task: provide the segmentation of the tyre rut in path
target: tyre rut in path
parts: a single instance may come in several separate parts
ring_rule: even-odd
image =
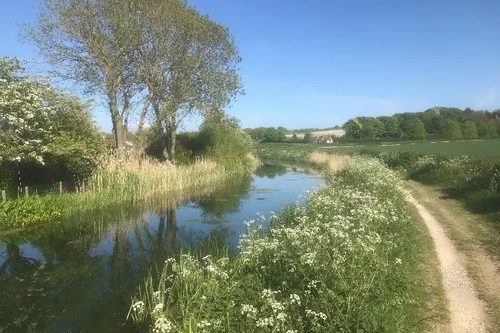
[[[434,243],[440,264],[443,282],[447,298],[448,297],[451,322],[451,329],[453,333],[478,333],[487,332],[487,318],[485,305],[478,297],[472,279],[468,274],[464,264],[462,256],[445,233],[443,228],[438,222],[409,192],[405,191],[408,201],[414,205],[423,219],[429,231]]]

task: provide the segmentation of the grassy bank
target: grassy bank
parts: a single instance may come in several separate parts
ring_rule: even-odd
[[[500,232],[500,184],[500,160],[495,158],[476,158],[465,156],[431,155],[425,155],[408,152],[398,153],[377,153],[363,150],[362,154],[376,157],[391,168],[402,171],[411,179],[440,189],[449,198],[461,201],[466,209],[473,213],[481,216],[488,221]]]
[[[172,200],[179,201],[195,195],[209,194],[218,186],[236,173],[243,172],[248,172],[248,170],[229,169],[208,160],[200,160],[192,164],[176,166],[145,159],[139,160],[131,158],[109,158],[101,164],[99,168],[85,184],[85,190],[78,193],[56,194],[40,196],[32,196],[0,203],[0,229],[4,229],[34,225],[50,221],[57,222],[80,214],[84,214],[103,209],[107,207],[119,205],[148,205]]]
[[[366,149],[361,149],[350,154],[367,156],[378,159],[391,169],[400,171],[409,178],[423,184],[439,188],[449,197],[461,201],[470,212],[481,215],[486,220],[491,222],[500,233],[500,176],[500,159],[493,157],[482,157],[456,156],[452,154],[438,154],[432,155],[415,153],[410,151],[396,152],[383,152]],[[313,152],[335,153],[331,150],[319,150],[316,145],[268,144],[258,145],[258,152],[261,160],[272,159],[297,163],[307,161]]]
[[[328,175],[327,184],[317,192],[311,193],[305,207],[289,207],[277,216],[272,217],[264,229],[261,223],[248,223],[248,231],[240,241],[241,254],[231,259],[221,254],[199,258],[195,255],[185,255],[167,260],[158,277],[154,274],[148,278],[131,306],[130,316],[138,323],[146,324],[153,332],[400,332],[419,332],[426,328],[421,315],[429,291],[424,288],[422,269],[424,240],[410,208],[399,189],[399,182],[393,173],[374,160],[354,158],[345,164],[342,170]]]

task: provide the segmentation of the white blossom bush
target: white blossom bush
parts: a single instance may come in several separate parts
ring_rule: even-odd
[[[19,61],[15,59],[4,58],[0,58],[0,162],[7,161],[36,160],[34,161],[43,162],[42,155],[47,149],[47,144],[50,138],[51,127],[49,119],[50,113],[50,108],[45,102],[45,97],[50,90],[50,87],[25,77],[21,78],[15,75],[21,70]]]
[[[156,282],[150,276],[145,286],[133,302],[129,315],[138,322],[149,322],[153,332],[159,317],[171,323],[168,332],[419,332],[425,325],[417,325],[419,296],[418,267],[422,260],[419,253],[419,235],[409,207],[400,190],[400,182],[394,174],[377,161],[360,158],[351,158],[343,171],[330,175],[324,187],[310,194],[306,207],[292,206],[270,219],[267,229],[263,228],[260,220],[248,224],[248,233],[241,238],[239,256],[231,259],[224,256],[198,258],[184,254],[177,260],[169,259]],[[157,303],[149,296],[159,291],[165,296],[162,303]],[[145,303],[144,309],[136,306]]]

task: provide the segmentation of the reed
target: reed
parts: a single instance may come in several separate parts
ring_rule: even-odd
[[[85,183],[85,189],[77,193],[56,194],[41,196],[34,196],[0,203],[0,229],[35,225],[50,221],[60,222],[78,214],[101,210],[113,205],[156,205],[168,201],[182,201],[194,196],[211,194],[220,184],[244,171],[226,168],[206,159],[200,159],[190,165],[178,165],[125,155],[112,154],[102,158],[97,169]]]

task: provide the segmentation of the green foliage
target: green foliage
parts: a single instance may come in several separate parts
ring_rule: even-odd
[[[409,113],[399,113],[389,117],[385,116],[376,118],[370,117],[360,117],[351,119],[343,125],[347,139],[354,139],[373,140],[381,138],[392,139],[404,138],[413,140],[426,138],[429,135],[434,138],[460,139],[463,138],[470,139],[479,138],[493,138],[500,134],[500,119],[496,117],[500,115],[498,111],[491,112],[487,111],[474,111],[469,108],[463,111],[457,108],[434,107],[423,112]],[[425,130],[422,132],[422,126],[416,122],[421,121]]]
[[[482,121],[477,123],[477,129],[479,137],[484,138],[493,138],[497,137],[496,121],[494,120],[491,120],[487,121]]]
[[[292,206],[270,219],[267,230],[261,227],[266,221],[259,219],[256,227],[249,221],[247,232],[241,239],[241,253],[233,259],[223,252],[203,257],[184,254],[177,258],[169,258],[157,275],[150,275],[131,305],[130,316],[135,322],[149,324],[150,329],[167,330],[171,332],[202,331],[209,327],[211,331],[223,332],[417,332],[425,329],[425,325],[414,325],[419,319],[419,307],[423,302],[421,272],[420,236],[408,205],[399,189],[398,179],[376,162],[358,158],[337,175],[330,175],[326,186],[309,197],[306,207]]]
[[[309,143],[307,142],[311,142],[313,141],[313,137],[311,132],[310,131],[306,131],[304,134],[304,139],[303,137],[304,142]]]
[[[416,139],[425,139],[427,135],[427,133],[424,125],[420,119],[414,118],[416,119],[409,119],[405,121],[403,125],[404,131],[404,135],[408,138],[413,140]]]
[[[59,221],[61,217],[61,208],[59,202],[50,197],[32,196],[28,198],[22,198],[15,200],[9,200],[4,203],[0,203],[0,222],[1,228],[17,227],[22,226],[31,226],[52,221]]]
[[[252,157],[253,149],[250,136],[246,133],[242,131],[236,118],[230,118],[223,116],[222,118],[208,119],[201,126],[198,140],[202,145],[202,156],[206,157],[213,161],[230,169],[237,170],[252,170],[255,166],[255,162]]]
[[[384,116],[382,117],[378,117],[377,119],[384,125],[385,131],[385,136],[391,138],[398,138],[400,137],[402,133],[398,119],[395,117],[390,117]]]
[[[268,127],[263,133],[264,142],[273,143],[282,142],[284,141],[286,137],[284,133],[273,127]]]
[[[2,167],[12,174],[13,168],[22,169],[24,165],[34,161],[45,165],[45,169],[61,175],[59,180],[72,179],[82,179],[89,176],[96,165],[96,161],[105,150],[104,141],[92,119],[88,105],[55,89],[46,83],[41,83],[29,77],[16,59],[8,58],[0,58],[0,70],[2,78],[0,82],[0,160]],[[39,184],[52,181],[47,179],[39,179]],[[12,183],[1,188],[14,187]],[[5,183],[6,178],[2,177]]]
[[[443,128],[442,133],[444,137],[450,139],[454,140],[462,138],[462,134],[460,125],[457,121],[449,119],[444,119],[443,124]]]
[[[391,168],[404,171],[410,178],[428,185],[435,185],[443,187],[448,195],[463,201],[468,209],[475,213],[485,214],[493,222],[495,227],[500,228],[498,224],[498,217],[500,213],[500,207],[498,203],[500,199],[500,163],[497,158],[493,159],[471,158],[467,156],[453,156],[441,154],[433,155],[427,155],[404,152],[385,152],[379,153],[370,151],[368,155],[378,158]]]
[[[17,59],[7,58],[0,58],[0,71],[1,75],[0,82],[0,162],[11,161],[23,161],[32,160],[43,163],[42,154],[47,151],[47,145],[52,133],[50,118],[51,107],[46,102],[51,89],[48,85],[40,83],[27,77],[23,67]]]
[[[475,123],[472,121],[466,121],[462,124],[461,125],[461,129],[462,135],[464,139],[477,139],[478,137],[478,133],[476,123]]]
[[[342,126],[342,127],[345,131],[346,135],[346,137],[354,139],[358,139],[361,138],[361,131],[363,127],[363,124],[356,118],[352,119],[351,119]]]

